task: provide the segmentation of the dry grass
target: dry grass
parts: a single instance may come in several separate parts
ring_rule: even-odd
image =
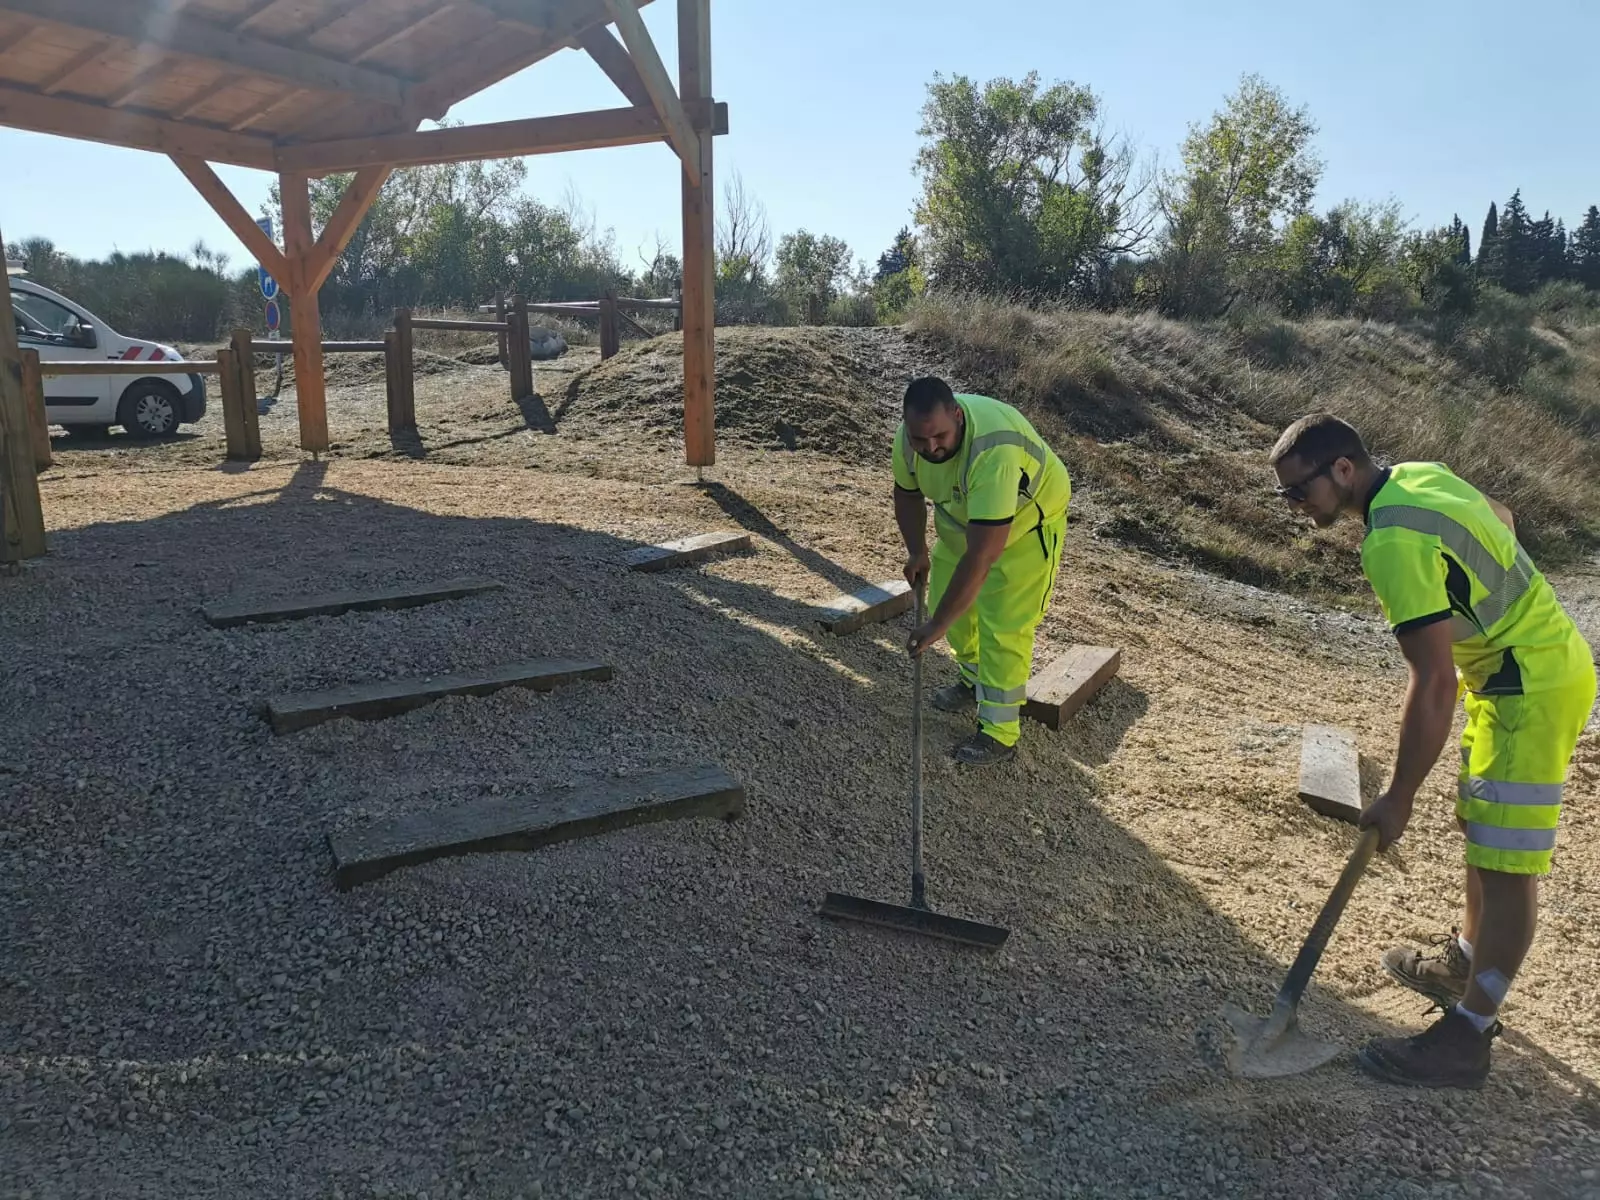
[[[1384,459],[1438,459],[1509,504],[1525,541],[1545,566],[1572,560],[1600,541],[1600,463],[1591,434],[1600,429],[1600,330],[1590,327],[1549,334],[1560,354],[1530,377],[1522,393],[1510,395],[1473,376],[1418,334],[1388,325],[1339,319],[1289,323],[1251,312],[1202,326],[1143,315],[1025,309],[990,299],[929,298],[909,318],[912,331],[947,345],[971,380],[1024,407],[1064,452],[1104,535],[1264,586],[1328,593],[1345,593],[1357,578],[1357,529],[1312,538],[1273,496],[1264,454],[1283,426],[1308,411],[1330,410],[1355,423]]]

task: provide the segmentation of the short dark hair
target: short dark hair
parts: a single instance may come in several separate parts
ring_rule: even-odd
[[[903,405],[906,414],[921,417],[931,416],[938,408],[956,406],[954,391],[943,379],[935,376],[925,376],[913,380],[906,389]]]
[[[1269,465],[1275,466],[1285,458],[1294,457],[1319,465],[1332,462],[1342,457],[1359,466],[1370,465],[1370,455],[1358,431],[1347,422],[1328,412],[1310,414],[1299,419],[1284,430],[1269,455]]]

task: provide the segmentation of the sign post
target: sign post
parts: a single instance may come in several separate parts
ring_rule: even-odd
[[[277,299],[279,292],[279,284],[266,268],[258,264],[258,272],[260,292],[266,304],[265,321],[269,339],[275,341],[280,339],[281,312]],[[273,223],[270,217],[261,217],[256,220],[258,225],[269,239],[274,239]],[[278,365],[281,370],[282,356],[281,351],[278,356]]]

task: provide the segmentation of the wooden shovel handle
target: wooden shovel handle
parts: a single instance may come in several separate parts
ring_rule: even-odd
[[[1320,959],[1334,927],[1340,918],[1348,900],[1378,846],[1379,830],[1374,825],[1364,830],[1339,879],[1306,938],[1280,990],[1279,1001],[1297,1005]]]

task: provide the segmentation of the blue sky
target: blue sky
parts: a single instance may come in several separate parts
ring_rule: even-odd
[[[1395,197],[1407,217],[1432,226],[1459,212],[1476,239],[1487,205],[1519,187],[1534,216],[1548,209],[1571,225],[1600,197],[1600,133],[1593,90],[1600,7],[1591,0],[1546,0],[1514,6],[1427,0],[1354,0],[1296,19],[1289,5],[1258,0],[1145,0],[1137,5],[1015,0],[978,5],[941,0],[713,0],[714,92],[730,105],[731,133],[717,141],[719,184],[734,169],[765,206],[775,236],[802,227],[843,237],[858,258],[873,260],[910,219],[918,188],[913,172],[920,108],[934,71],[986,79],[1038,70],[1045,81],[1073,80],[1097,91],[1106,121],[1170,167],[1189,122],[1204,120],[1246,72],[1256,71],[1310,110],[1320,129],[1315,148],[1327,165],[1317,203]],[[0,229],[11,239],[41,234],[79,256],[148,249],[186,250],[199,238],[247,266],[249,256],[164,157],[0,128]],[[655,145],[530,158],[527,190],[554,203],[574,187],[630,266],[657,236],[678,243],[678,176],[668,149]],[[570,50],[457,106],[450,116],[473,123],[618,105],[621,96],[586,56]],[[655,0],[643,13],[665,61],[675,65],[674,0]],[[269,177],[259,171],[219,169],[252,213],[266,194]]]

